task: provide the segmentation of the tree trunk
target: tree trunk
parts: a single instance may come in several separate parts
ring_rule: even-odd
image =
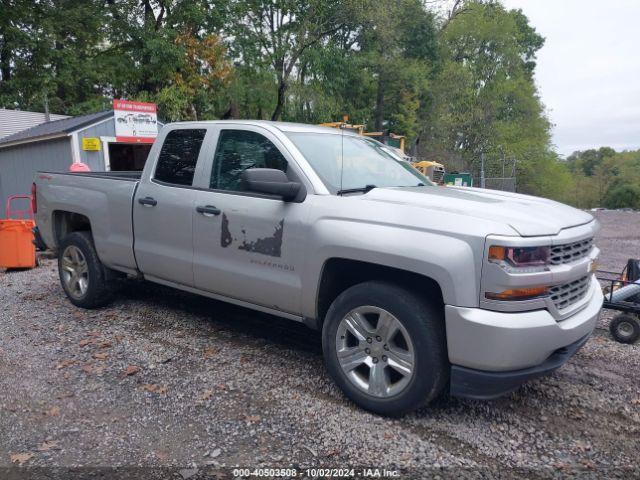
[[[190,115],[191,119],[195,121],[198,121],[198,113],[196,107],[194,103],[191,103],[189,107]]]
[[[148,0],[143,0],[142,5],[144,8],[144,24],[145,28],[151,28],[156,29],[156,18],[154,13],[153,8]]]
[[[304,62],[299,69],[299,77],[298,81],[302,88],[304,88],[305,84],[308,64]],[[298,108],[298,117],[299,121],[306,121],[307,117],[306,116],[306,110],[305,112],[306,103],[303,99],[299,99]]]
[[[375,114],[375,131],[383,131],[384,115],[384,89],[385,87],[381,72],[380,72],[378,79]]]
[[[272,115],[271,120],[273,121],[277,121],[280,119],[284,107],[286,91],[288,87],[286,80],[281,79],[279,83],[276,107]]]
[[[64,84],[64,80],[58,80],[62,69],[58,62],[55,62],[52,67],[53,68],[52,77],[54,77],[54,81],[56,82],[56,91],[55,93],[57,98],[64,102],[67,98],[67,94],[66,89]],[[54,47],[57,52],[61,52],[64,50],[64,46],[61,41],[56,40]],[[60,55],[57,56],[60,58]]]
[[[237,103],[235,100],[231,100],[229,106],[228,110],[222,115],[221,119],[238,119],[240,118],[239,113],[239,108]]]
[[[7,41],[5,35],[2,46],[0,49],[0,79],[4,82],[11,80],[11,49]]]

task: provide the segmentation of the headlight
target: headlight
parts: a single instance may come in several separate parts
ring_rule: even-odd
[[[524,273],[542,271],[546,269],[550,248],[545,246],[535,247],[517,247],[491,246],[489,249],[488,258],[489,262],[498,264],[502,267],[509,271]]]

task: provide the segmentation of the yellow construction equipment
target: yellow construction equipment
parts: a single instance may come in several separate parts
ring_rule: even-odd
[[[384,144],[401,149],[404,153],[405,147],[405,136],[392,133],[387,135],[383,132],[365,132],[365,125],[355,124],[349,124],[349,115],[344,115],[341,122],[330,122],[322,123],[319,125],[332,128],[337,128],[353,132],[357,134],[369,137],[379,141]]]
[[[338,122],[333,122],[321,123],[320,126],[342,129],[375,139],[384,144],[400,150],[406,160],[415,168],[434,182],[438,184],[444,184],[445,169],[443,165],[434,161],[421,161],[415,162],[405,154],[405,143],[406,137],[402,135],[398,135],[394,133],[385,134],[384,132],[365,132],[365,125],[353,124],[349,124],[349,115],[344,115],[342,121]]]
[[[421,161],[412,163],[412,166],[430,179],[435,183],[440,184],[444,184],[445,169],[443,165],[437,162],[433,161],[428,161],[424,160],[426,161]]]
[[[365,125],[355,125],[349,124],[349,116],[344,114],[342,121],[338,122],[329,122],[318,124],[321,126],[341,129],[353,132],[363,136]]]

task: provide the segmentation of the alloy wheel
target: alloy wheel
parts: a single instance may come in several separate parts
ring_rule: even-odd
[[[388,311],[374,306],[361,306],[350,311],[339,323],[336,335],[336,349],[338,361],[343,371],[352,384],[368,394],[378,398],[387,398],[398,394],[409,384],[415,372],[416,361],[414,347],[407,331],[400,321]]]
[[[62,278],[69,294],[76,298],[81,298],[86,294],[89,283],[89,274],[87,262],[85,256],[79,248],[73,245],[69,245],[62,254],[61,263]]]

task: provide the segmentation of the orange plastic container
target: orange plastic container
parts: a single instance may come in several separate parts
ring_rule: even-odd
[[[34,268],[36,265],[36,253],[35,246],[32,241],[34,237],[31,229],[35,226],[34,220],[20,220],[8,219],[6,220],[0,220],[0,268]]]
[[[33,209],[32,196],[28,195],[12,195],[7,198],[6,205],[6,219],[0,221],[0,268],[34,268],[36,265],[36,250],[33,242],[34,238],[32,230],[35,225],[33,218]],[[26,210],[11,210],[11,202],[21,199],[29,201],[29,208]],[[24,216],[28,216],[28,219],[11,219],[13,215]]]

